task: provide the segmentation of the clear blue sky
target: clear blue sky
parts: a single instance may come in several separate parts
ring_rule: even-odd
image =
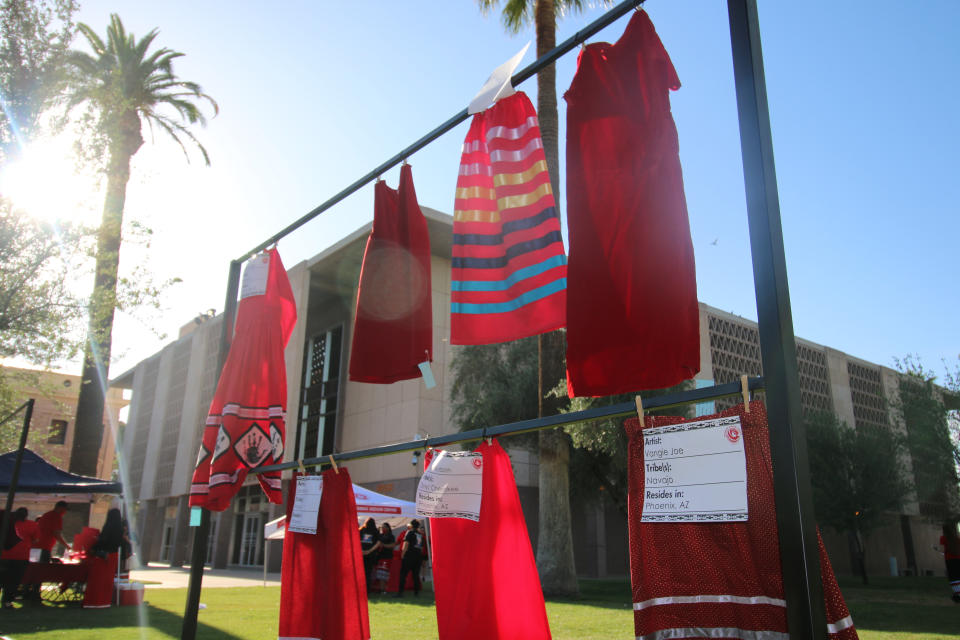
[[[533,38],[532,28],[515,37],[505,33],[497,14],[483,18],[473,2],[244,2],[171,0],[163,2],[84,0],[80,18],[102,33],[112,10],[138,35],[159,27],[157,43],[189,54],[175,68],[182,77],[199,82],[220,104],[222,113],[198,134],[211,153],[213,168],[188,165],[165,143],[138,153],[127,212],[155,229],[151,263],[160,276],[178,275],[185,281],[171,293],[159,327],[170,334],[203,308],[222,308],[228,262],[306,212],[464,107],[492,70]],[[955,363],[960,350],[955,249],[960,231],[958,170],[960,83],[960,1],[812,1],[801,3],[760,0],[760,19],[796,335],[886,366],[910,351],[939,372],[942,357]],[[706,303],[749,318],[756,318],[726,7],[724,0],[649,0],[646,5],[684,85],[673,97],[696,258],[699,298]],[[372,218],[371,185],[279,245],[287,267],[313,255]],[[421,204],[451,213],[464,124],[410,159]],[[112,371],[115,375],[161,347],[136,322],[121,320],[115,345],[124,355]],[[558,39],[565,38],[604,11],[601,7],[560,21]],[[573,76],[576,55],[568,55],[558,65],[558,88],[562,94]],[[614,41],[626,25],[622,19],[595,38]],[[532,80],[520,87],[534,98],[537,90]],[[566,129],[561,99],[561,140]],[[384,177],[395,185],[397,170]]]

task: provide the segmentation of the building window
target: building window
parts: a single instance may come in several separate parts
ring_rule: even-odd
[[[259,484],[242,487],[238,493],[235,502],[233,538],[231,561],[232,565],[247,566],[261,566],[264,560],[263,533],[263,526],[267,520],[269,504],[263,494]]]
[[[52,419],[48,428],[48,436],[47,443],[50,444],[60,445],[65,444],[67,427],[67,421],[55,419]]]
[[[338,327],[310,337],[305,354],[298,418],[296,449],[296,458],[302,459],[332,454],[337,416],[341,357],[342,327]]]

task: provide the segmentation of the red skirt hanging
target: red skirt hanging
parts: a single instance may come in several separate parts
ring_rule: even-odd
[[[753,401],[747,414],[742,404],[715,415],[695,418],[699,420],[728,416],[740,416],[746,463],[748,520],[743,522],[699,523],[641,522],[645,487],[643,430],[635,417],[624,422],[628,437],[629,500],[628,504],[631,568],[636,638],[641,639],[663,637],[715,637],[787,639],[786,603],[784,599],[766,409],[760,401]],[[858,638],[818,533],[821,570],[829,635],[838,640],[854,640]],[[646,429],[687,422],[682,417],[646,417]]]
[[[316,535],[287,532],[284,539],[278,640],[370,640],[365,574],[357,529],[356,503],[349,474],[343,466],[338,473],[331,469],[323,472],[323,485]],[[296,494],[296,473],[290,485],[287,507],[287,519],[289,523]]]
[[[454,210],[450,332],[452,344],[484,344],[509,341],[550,331],[565,326],[566,262],[554,197],[544,154],[536,112],[525,93],[518,92],[474,117],[463,146]]]
[[[427,224],[418,205],[410,165],[402,165],[398,190],[390,189],[383,180],[375,185],[375,207],[373,227],[367,241],[360,278],[350,359],[349,376],[351,380],[374,383],[390,383],[422,376],[417,364],[432,360],[432,306],[430,244]]]
[[[481,443],[477,450],[483,454],[482,499],[479,522],[457,518],[430,518],[434,586],[439,636],[440,640],[547,640],[551,637],[541,587],[509,457],[498,443]],[[427,453],[425,464],[429,466],[433,451]]]
[[[213,511],[222,511],[228,508],[233,497],[243,484],[249,469],[282,462],[285,442],[285,415],[287,392],[284,351],[296,320],[296,305],[288,278],[276,248],[248,262],[244,275],[234,338],[210,407],[191,487],[190,506],[201,506]],[[270,503],[282,503],[281,476],[279,471],[256,475]]]
[[[679,158],[677,131],[670,111],[669,92],[681,86],[672,63],[645,12],[637,11],[617,44],[597,43],[587,45],[579,55],[577,72],[567,93],[567,182],[569,249],[567,308],[567,367],[569,396],[602,396],[671,386],[694,376],[700,369],[699,321],[694,259]]]

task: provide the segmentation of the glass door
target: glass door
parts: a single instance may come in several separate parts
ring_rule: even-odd
[[[262,513],[246,513],[243,517],[243,524],[239,564],[243,566],[255,566],[261,563],[260,555],[262,548],[263,528]]]

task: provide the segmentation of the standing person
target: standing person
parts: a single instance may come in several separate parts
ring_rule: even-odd
[[[66,501],[58,501],[53,510],[47,512],[37,519],[38,535],[38,546],[41,550],[40,562],[45,563],[50,562],[51,554],[53,548],[58,541],[69,551],[70,546],[62,536],[63,522],[63,514],[69,509]]]
[[[372,590],[373,572],[378,559],[378,548],[379,536],[374,518],[370,517],[365,521],[363,526],[359,529],[363,558],[367,589],[368,593]]]
[[[92,555],[103,558],[108,554],[116,552],[122,549],[125,543],[123,525],[120,510],[116,508],[113,508],[108,511],[105,522],[96,541],[91,548]]]
[[[425,538],[420,529],[420,522],[414,518],[408,525],[408,529],[404,537],[401,549],[401,566],[398,592],[395,597],[402,597],[407,574],[412,571],[414,596],[418,595],[421,589],[420,571],[426,549]]]
[[[378,543],[379,549],[377,553],[377,562],[375,570],[374,583],[375,590],[379,582],[379,590],[381,594],[385,593],[387,584],[390,577],[390,569],[393,557],[393,550],[396,544],[392,529],[389,523],[385,522],[381,524]]]
[[[11,609],[23,576],[29,564],[29,555],[37,530],[37,524],[27,518],[29,512],[26,508],[22,507],[13,512],[7,539],[2,555],[5,567],[0,605],[4,609]],[[11,545],[7,545],[15,538],[16,542]]]
[[[114,578],[117,569],[118,559],[118,552],[122,550],[124,545],[124,534],[121,514],[119,509],[113,508],[108,511],[105,522],[95,543],[91,546],[87,584],[84,595],[83,608],[105,608],[110,606],[113,594]]]
[[[129,529],[129,524],[127,520],[123,518],[122,523],[122,531],[123,543],[121,547],[120,560],[120,569],[122,573],[126,573],[128,560],[132,555],[133,549]]]
[[[958,524],[960,524],[957,520],[950,520],[945,522],[942,528],[943,535],[940,538],[940,543],[943,548],[947,577],[952,589],[952,600],[957,603],[960,603],[960,532],[958,532]]]

